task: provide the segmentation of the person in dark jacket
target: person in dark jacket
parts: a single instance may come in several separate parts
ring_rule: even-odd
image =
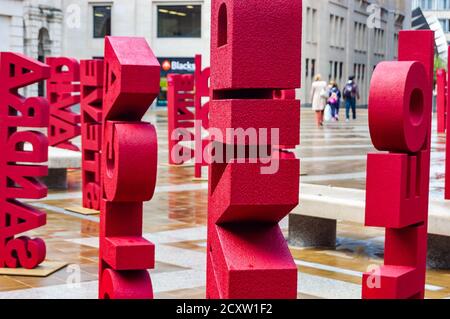
[[[336,82],[331,80],[330,85],[329,95],[328,104],[330,105],[331,109],[332,120],[335,121],[339,121],[339,113],[341,101],[341,96],[342,98],[341,92]]]
[[[345,86],[343,94],[344,95],[346,110],[346,120],[349,121],[350,119],[350,110],[352,111],[353,119],[354,120],[356,120],[356,101],[360,99],[359,89],[357,84],[355,82],[355,78],[354,76],[350,76],[348,81]]]

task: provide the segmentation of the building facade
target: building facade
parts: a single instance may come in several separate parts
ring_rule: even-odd
[[[316,74],[321,74],[323,79],[329,81],[334,79],[342,89],[349,76],[355,76],[360,89],[361,99],[359,103],[363,105],[367,104],[369,85],[373,70],[380,61],[397,59],[398,32],[403,29],[409,29],[411,25],[411,1],[407,0],[403,1],[390,0],[380,1],[354,0],[329,0],[325,1],[303,0],[304,9],[303,20],[304,29],[303,34],[303,53],[302,83],[301,97],[304,103],[310,103],[310,88]]]
[[[21,53],[44,62],[46,57],[51,56],[58,56],[62,54],[62,35],[64,14],[63,13],[60,0],[0,0],[0,51],[9,51]],[[40,93],[43,94],[43,82],[39,85],[35,85],[25,88],[25,95],[31,94],[35,96],[41,87]]]
[[[211,0],[9,0],[0,0],[0,49],[22,52],[32,57],[42,60],[46,57],[62,55],[83,59],[103,56],[103,39],[104,35],[123,36],[142,36],[146,38],[157,56],[163,61],[174,58],[180,59],[172,63],[173,72],[191,72],[194,54],[202,54],[205,66],[209,64],[210,20]],[[325,80],[335,80],[340,86],[344,85],[348,76],[355,75],[361,90],[362,99],[359,103],[366,104],[369,84],[373,69],[379,61],[395,59],[398,34],[399,30],[410,27],[411,0],[380,0],[376,1],[360,0],[303,0],[303,23],[302,88],[298,93],[304,104],[309,104],[309,93],[314,76],[320,73]]]
[[[89,1],[83,0],[62,0],[63,9],[66,14],[63,36],[64,54],[80,58],[98,57],[103,55],[103,35],[108,34],[115,36],[141,36],[146,38],[151,45],[153,50],[158,57],[192,57],[196,54],[202,54],[207,62],[209,59],[210,23],[210,0],[195,0],[191,1],[181,0],[152,0],[116,0],[112,1],[98,0]],[[78,12],[80,20],[76,21]]]
[[[450,0],[412,0],[412,9],[420,7],[425,15],[425,16],[434,15],[438,19],[441,24],[445,34],[448,42],[450,43]]]

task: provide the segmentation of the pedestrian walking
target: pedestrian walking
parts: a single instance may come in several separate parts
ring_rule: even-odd
[[[339,115],[341,100],[341,92],[336,82],[335,81],[331,81],[329,85],[329,93],[328,104],[330,105],[331,109],[331,116],[333,121],[339,121]]]
[[[350,110],[352,111],[353,119],[354,120],[356,120],[356,101],[360,99],[359,89],[357,84],[355,82],[355,77],[351,76],[346,84],[344,89],[343,92],[345,102],[346,114],[346,121],[350,121]]]
[[[329,97],[327,87],[327,82],[322,80],[321,75],[316,75],[312,84],[311,93],[312,110],[315,111],[316,119],[316,123],[318,127],[322,127],[324,120],[324,112],[328,97]]]

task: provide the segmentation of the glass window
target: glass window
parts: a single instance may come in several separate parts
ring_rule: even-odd
[[[176,5],[174,6],[157,6],[157,13],[158,23],[157,36],[160,38],[171,38],[175,37],[190,38],[201,38],[201,5]]]
[[[306,77],[309,77],[309,59],[306,59],[305,74]]]
[[[445,33],[449,33],[450,31],[450,20],[448,19],[439,19],[440,22],[442,26],[443,30]]]
[[[93,7],[94,21],[94,35],[93,33],[94,38],[103,38],[106,36],[110,36],[111,34],[111,6],[95,6]]]
[[[436,9],[441,10],[446,10],[450,9],[450,1],[448,0],[439,0],[438,3],[438,8]]]

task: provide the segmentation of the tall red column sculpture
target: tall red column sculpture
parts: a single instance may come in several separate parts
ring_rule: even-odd
[[[103,132],[102,123],[103,85],[104,79],[103,60],[83,60],[81,63],[81,108],[82,152],[82,191],[83,197],[82,202],[84,207],[89,209],[100,210],[101,191],[101,172],[100,168],[101,160],[102,130]]]
[[[48,66],[20,54],[10,53],[0,53],[0,189],[0,268],[5,267],[13,268],[22,267],[28,269],[34,268],[44,261],[46,254],[45,242],[39,238],[32,239],[26,236],[14,237],[18,235],[46,224],[46,214],[16,199],[40,199],[46,197],[48,188],[36,178],[46,176],[48,172],[47,166],[37,164],[48,162],[48,141],[46,136],[40,132],[29,130],[22,130],[18,131],[18,127],[31,128],[46,128],[48,124],[49,110],[48,102],[43,98],[34,97],[26,98],[19,94],[19,89],[46,79],[50,76],[50,70]],[[29,144],[32,148],[24,147]]]
[[[153,298],[152,283],[147,269],[154,268],[154,245],[142,237],[143,201],[149,201],[153,196],[156,182],[157,168],[157,137],[155,127],[149,123],[141,122],[142,118],[159,93],[160,73],[160,65],[144,38],[122,37],[105,37],[105,74],[103,108],[103,131],[101,164],[102,176],[102,203],[100,221],[100,242],[99,297],[114,299],[142,299]]]
[[[60,57],[58,58],[47,58],[46,62],[51,68],[51,76],[47,83],[47,95],[50,105],[50,118],[48,131],[49,145],[56,147],[76,151],[80,151],[78,147],[69,141],[81,134],[80,121],[80,114],[73,112],[71,108],[80,102],[80,87],[79,83],[80,79],[80,73],[79,64],[77,60],[70,58]]]
[[[300,87],[300,77],[302,14],[302,1],[246,0],[212,0],[211,76],[212,98],[210,105],[210,128],[211,138],[217,150],[223,149],[227,150],[244,147],[247,151],[243,157],[227,156],[223,159],[216,153],[210,168],[208,210],[207,298],[258,299],[297,298],[297,269],[278,223],[299,203],[299,184],[300,162],[290,150],[299,144],[300,118],[300,100],[279,99],[280,90],[290,90]],[[252,139],[227,137],[226,130],[255,130],[258,138],[257,142]],[[278,170],[269,173],[263,171],[267,164],[262,163],[268,159],[278,164]],[[256,149],[268,149],[270,153],[266,159],[260,153],[253,157],[249,155]],[[279,133],[279,140],[274,141],[276,135],[263,136],[264,129]],[[286,32],[286,21],[289,21],[289,32]],[[282,150],[276,145],[284,145]]]
[[[446,157],[445,178],[445,198],[446,200],[450,200],[450,115],[449,111],[450,101],[450,93],[448,87],[448,80],[447,82],[447,89],[446,94],[447,92],[446,98],[447,104],[446,125],[447,130],[446,131]],[[449,57],[448,57],[450,60],[450,46],[449,49]]]
[[[446,123],[447,101],[447,72],[443,69],[438,69],[437,72],[437,128],[438,134],[444,134],[446,130]]]
[[[445,198],[446,200],[450,200],[450,129],[446,129],[446,156],[445,177]],[[447,127],[450,128],[450,116],[447,116]]]
[[[209,107],[210,89],[209,85],[210,73],[210,68],[202,69],[202,55],[196,55],[195,58],[195,134],[194,132],[195,140],[195,178],[202,178],[202,167],[208,165],[209,160],[205,158],[205,150],[209,142],[209,138],[203,138],[202,134],[202,130],[209,130]],[[206,98],[209,99],[205,102],[202,100]]]
[[[389,153],[368,154],[367,171],[366,226],[386,228],[385,251],[385,263],[379,270],[364,274],[362,296],[366,299],[405,299],[424,298],[426,267],[430,164],[434,46],[434,33],[430,31],[401,31],[399,39],[399,62],[382,62],[375,69],[371,83],[369,102],[369,123],[372,140],[376,149]],[[419,48],[416,43],[422,43]]]
[[[179,144],[181,141],[188,142],[194,141],[194,133],[191,131],[194,127],[195,113],[194,76],[190,74],[170,74],[168,77],[168,127],[169,165],[181,165],[188,161],[194,157],[194,149],[184,145]]]

